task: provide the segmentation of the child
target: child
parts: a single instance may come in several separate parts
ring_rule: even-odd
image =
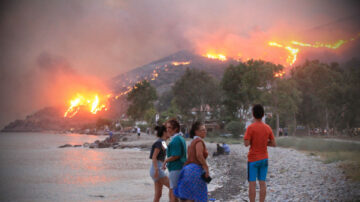
[[[255,122],[248,126],[244,138],[244,143],[246,147],[250,145],[248,156],[248,170],[249,192],[249,196],[250,202],[254,202],[256,195],[256,177],[259,181],[260,187],[260,200],[261,202],[265,201],[266,193],[266,184],[265,182],[267,173],[268,165],[268,157],[267,146],[276,146],[275,139],[271,127],[261,121],[264,115],[264,110],[263,105],[257,104],[252,107],[253,116],[255,120]]]

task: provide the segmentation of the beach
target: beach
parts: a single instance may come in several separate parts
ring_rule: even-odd
[[[94,136],[75,134],[12,133],[2,133],[0,137],[1,183],[1,201],[151,201],[154,193],[153,183],[149,175],[149,168],[151,164],[149,157],[150,147],[157,137],[142,134],[139,139],[135,134],[127,136],[126,140],[119,143],[122,149],[104,148],[73,147],[57,148],[64,144],[81,145],[99,140],[103,140],[108,136]],[[316,156],[290,149],[278,148],[268,148],[269,154],[269,169],[267,179],[267,201],[354,201],[360,197],[359,191],[360,185],[346,178],[343,172],[336,163],[325,164]],[[206,143],[209,153],[208,163],[210,167],[210,173],[213,179],[208,186],[210,199],[217,201],[248,201],[248,189],[246,165],[248,149],[241,144],[230,144],[231,151],[230,155],[212,156],[216,149],[216,143]],[[161,201],[168,201],[168,189],[164,187]]]

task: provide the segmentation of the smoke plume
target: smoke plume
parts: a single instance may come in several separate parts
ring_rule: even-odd
[[[316,41],[332,42],[342,38],[352,37],[360,32],[359,15],[359,4],[355,1],[269,1],[265,0],[249,1],[222,0],[172,1],[159,0],[161,1],[85,0],[65,1],[46,0],[20,1],[2,1],[0,24],[0,42],[1,46],[0,63],[0,88],[1,98],[0,109],[1,113],[0,127],[14,119],[20,118],[43,107],[53,105],[61,105],[70,95],[75,90],[94,87],[104,89],[102,81],[129,70],[183,49],[191,50],[201,55],[208,51],[223,52],[229,55],[244,58],[250,57],[276,60],[277,56],[272,55],[273,49],[264,48],[264,43],[270,40],[288,41],[297,40],[310,43]],[[356,54],[346,49],[346,54]]]

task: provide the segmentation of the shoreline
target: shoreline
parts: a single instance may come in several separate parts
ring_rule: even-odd
[[[269,168],[266,182],[267,184],[267,201],[353,201],[360,198],[360,193],[357,193],[360,188],[360,183],[347,179],[343,171],[339,166],[341,162],[324,163],[319,156],[315,156],[305,152],[289,148],[275,147],[277,148],[268,148],[269,156]],[[230,155],[222,155],[214,157],[212,155],[216,150],[216,143],[205,142],[209,152],[208,164],[213,181],[208,185],[209,195],[209,199],[214,199],[217,201],[248,201],[248,188],[246,163],[247,161],[247,153],[249,149],[242,144],[230,144]],[[141,183],[133,179],[129,179],[128,183],[132,186],[147,187],[149,190],[145,193],[150,196],[154,193],[151,179],[148,175],[148,169],[150,162],[148,159],[148,154],[151,146],[157,138],[153,135],[141,134],[139,139],[136,134],[129,134],[121,138],[127,137],[126,141],[120,141],[116,149],[124,149],[125,153],[129,153],[142,161],[131,163],[131,159],[127,160],[125,156],[119,156],[115,158],[123,158],[121,161],[116,160],[116,168],[126,166],[122,162],[126,160],[131,168],[137,163],[141,163],[141,173],[142,179]],[[80,155],[87,153],[80,150],[84,149],[88,152],[96,154],[107,154],[116,153],[113,147],[101,149],[84,147],[82,145],[78,148],[51,149],[51,152],[61,153],[76,152]],[[109,136],[100,136],[98,137],[91,137],[91,142],[97,139],[104,140]],[[129,148],[140,148],[140,153],[125,150]],[[166,201],[166,188],[164,188],[164,192],[162,199]],[[82,142],[80,135],[77,135],[77,143]],[[104,195],[107,200],[109,196],[105,193],[99,193]],[[119,173],[114,170],[114,175]],[[79,162],[78,166],[84,166]],[[121,179],[120,181],[115,183],[122,183]]]

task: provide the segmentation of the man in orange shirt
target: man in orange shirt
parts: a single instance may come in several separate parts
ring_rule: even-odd
[[[246,147],[250,145],[248,156],[248,170],[249,192],[249,196],[250,202],[254,202],[256,197],[256,177],[259,181],[260,187],[260,200],[261,202],[265,201],[266,193],[266,184],[265,182],[267,173],[268,165],[268,157],[267,146],[276,146],[275,139],[272,130],[269,125],[262,122],[262,119],[264,115],[264,109],[262,105],[256,103],[252,109],[253,116],[255,120],[252,124],[248,126],[244,138],[244,142]]]

